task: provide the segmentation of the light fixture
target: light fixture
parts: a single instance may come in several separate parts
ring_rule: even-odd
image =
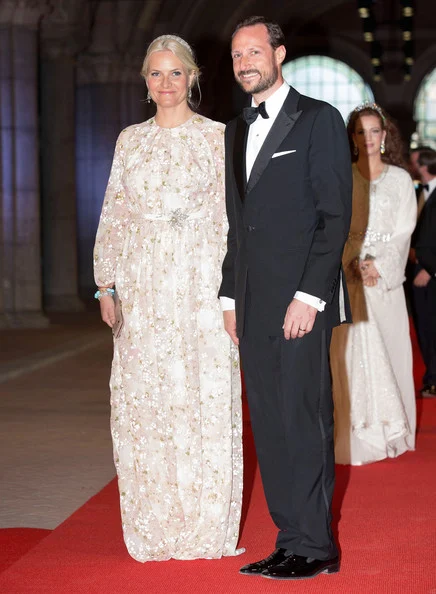
[[[414,13],[413,4],[413,0],[401,0],[402,7],[401,12],[400,26],[402,31],[402,38],[404,42],[403,47],[404,61],[403,65],[404,75],[404,80],[409,81],[411,78],[411,68],[414,62],[414,53],[413,30],[413,19]]]
[[[373,69],[373,80],[378,83],[381,79],[382,67],[382,48],[380,42],[376,38],[376,22],[373,14],[372,7],[374,0],[357,0],[357,8],[359,16],[362,20],[363,30],[363,37],[364,41],[371,44],[371,62]]]

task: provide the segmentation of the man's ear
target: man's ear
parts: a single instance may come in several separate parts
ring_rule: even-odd
[[[275,49],[275,54],[276,64],[278,65],[282,64],[285,58],[286,54],[286,49],[284,45],[282,45]]]

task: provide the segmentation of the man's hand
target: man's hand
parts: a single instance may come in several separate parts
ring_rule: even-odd
[[[413,281],[413,285],[417,287],[426,287],[429,282],[431,278],[431,276],[425,269],[421,269],[415,277]]]
[[[307,334],[312,330],[315,320],[317,312],[316,308],[294,298],[289,305],[286,312],[283,328],[284,332],[285,340],[300,338]]]
[[[226,331],[229,335],[235,345],[239,346],[239,340],[236,333],[236,317],[235,310],[227,310],[223,312],[224,323],[224,327]]]
[[[99,301],[100,305],[101,315],[102,320],[111,328],[112,328],[116,320],[115,311],[115,304],[114,300],[111,295],[107,295],[101,297]]]

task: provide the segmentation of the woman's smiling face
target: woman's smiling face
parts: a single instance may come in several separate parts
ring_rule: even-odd
[[[188,92],[194,75],[188,75],[184,66],[174,53],[169,50],[163,50],[152,53],[149,59],[148,70],[146,81],[150,95],[156,105],[165,108],[175,107],[187,101]]]

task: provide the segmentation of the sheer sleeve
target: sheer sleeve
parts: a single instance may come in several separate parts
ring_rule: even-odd
[[[225,248],[228,226],[225,204],[225,188],[224,135],[224,125],[215,121],[215,128],[205,136],[212,153],[213,163],[213,173],[211,177],[213,180],[213,184],[211,184],[212,200],[215,205],[215,210],[216,214],[214,224],[215,224],[216,232],[220,234],[220,240],[225,251]],[[222,252],[220,256],[225,257]]]
[[[113,286],[115,282],[115,276],[117,264],[121,255],[125,228],[129,219],[129,211],[126,199],[126,194],[122,179],[124,168],[124,158],[126,142],[126,130],[119,135],[116,145],[114,156],[99,223],[94,249],[94,275],[97,286]]]
[[[212,153],[213,162],[214,182],[213,186],[214,202],[219,206],[218,210],[223,216],[223,220],[226,221],[225,210],[225,203],[224,154],[224,125],[217,122],[215,122],[215,128],[206,135],[206,139],[208,143]]]
[[[397,216],[394,229],[388,241],[379,243],[376,247],[375,261],[374,263],[381,277],[379,281],[381,289],[389,291],[396,288],[404,283],[405,277],[405,269],[407,262],[410,244],[411,236],[416,224],[417,210],[417,205],[415,192],[412,180],[407,174],[401,182],[399,195]]]
[[[217,182],[216,191],[222,214],[221,218],[222,222],[222,226],[221,230],[223,239],[223,243],[225,246],[228,229],[228,223],[225,204],[225,180],[224,137],[224,129],[220,129],[215,142],[214,155]]]

